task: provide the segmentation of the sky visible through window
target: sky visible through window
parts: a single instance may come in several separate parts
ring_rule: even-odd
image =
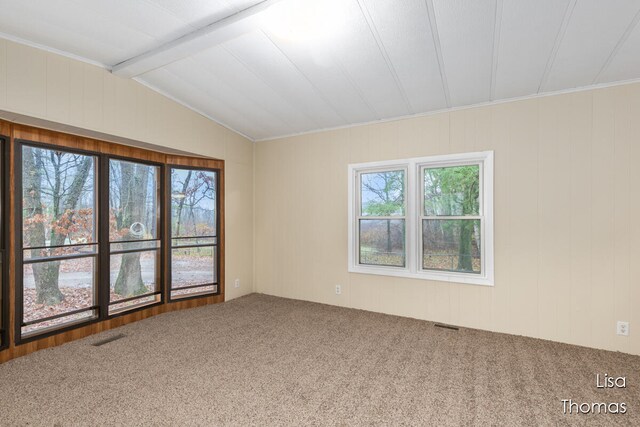
[[[405,213],[404,198],[404,190],[405,172],[401,170],[397,171],[387,171],[361,174],[361,216],[403,216]]]

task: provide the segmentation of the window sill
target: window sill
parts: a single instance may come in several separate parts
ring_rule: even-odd
[[[486,286],[494,286],[492,278],[484,276],[460,273],[459,274],[447,272],[412,272],[407,269],[367,266],[358,266],[350,266],[348,271],[351,273],[368,274],[407,278],[455,283]]]

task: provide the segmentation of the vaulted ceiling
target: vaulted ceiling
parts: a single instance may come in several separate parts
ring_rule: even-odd
[[[393,118],[544,93],[640,78],[640,0],[187,0],[138,0],[134,1],[86,0],[0,0],[0,36],[53,50],[101,65],[126,78],[132,78],[255,140]]]

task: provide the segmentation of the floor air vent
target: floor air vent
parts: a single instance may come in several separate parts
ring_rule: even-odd
[[[440,328],[448,329],[458,331],[459,329],[458,327],[449,325],[441,324],[436,324],[433,326]]]
[[[119,334],[112,336],[96,342],[91,345],[98,347],[109,343],[120,339],[125,337],[125,335],[123,334]]]

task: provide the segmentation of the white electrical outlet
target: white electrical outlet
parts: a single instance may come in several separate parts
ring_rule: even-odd
[[[234,283],[234,287],[237,288],[241,287],[240,286],[240,279],[235,279]]]
[[[629,322],[619,321],[617,323],[617,335],[628,336],[629,334]]]
[[[335,290],[336,295],[340,295],[341,293],[341,285],[336,285]]]

